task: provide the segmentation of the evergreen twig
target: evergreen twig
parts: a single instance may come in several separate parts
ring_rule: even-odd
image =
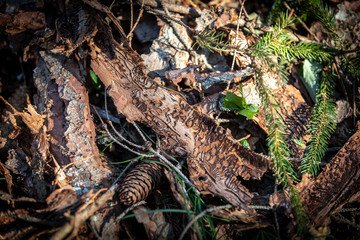
[[[331,69],[325,71],[320,83],[320,87],[319,92],[317,96],[316,103],[313,109],[312,113],[312,117],[309,125],[310,139],[308,142],[307,151],[305,156],[301,164],[301,168],[303,173],[309,173],[315,176],[319,169],[319,165],[324,155],[327,148],[328,142],[332,134],[335,130],[336,124],[336,120],[335,103],[333,99],[333,79],[335,76]]]
[[[258,71],[257,86],[262,101],[264,110],[266,117],[266,122],[269,127],[268,131],[267,144],[269,148],[269,154],[274,162],[274,167],[275,175],[277,179],[279,184],[283,184],[285,188],[290,185],[292,181],[297,180],[296,174],[292,167],[292,165],[288,158],[290,155],[284,136],[285,128],[284,124],[277,110],[278,104],[274,95],[271,89],[266,86],[261,76],[262,75]]]

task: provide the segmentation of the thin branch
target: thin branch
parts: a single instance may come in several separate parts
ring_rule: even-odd
[[[136,23],[132,26],[130,31],[127,36],[129,42],[131,43],[132,37],[133,35],[132,34],[133,32],[136,28],[143,14],[144,8],[144,0],[143,0],[141,6],[141,7]],[[131,4],[132,2],[132,0],[131,0]]]
[[[126,209],[116,218],[116,222],[120,222],[122,219],[123,218],[131,211],[135,208],[141,205],[143,205],[147,203],[143,200],[139,202],[134,204]]]
[[[301,24],[314,38],[315,40],[319,42],[319,39],[317,37],[307,26],[294,12],[293,14],[294,16]],[[284,0],[284,4],[286,8],[290,11],[293,11],[285,1]]]
[[[112,135],[109,131],[106,125],[103,121],[102,119],[95,108],[94,109],[94,110],[98,116],[105,130],[110,138],[120,146],[133,153],[140,156],[147,157],[152,157],[155,155],[143,154],[138,152],[133,150],[133,149],[130,148],[126,145],[120,142],[115,138]]]

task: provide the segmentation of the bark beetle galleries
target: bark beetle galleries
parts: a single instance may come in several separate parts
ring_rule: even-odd
[[[116,106],[118,111],[126,117],[128,121],[139,121],[147,124],[163,138],[165,143],[162,147],[171,154],[175,149],[188,153],[188,165],[190,172],[190,178],[199,190],[223,197],[232,204],[250,210],[246,207],[253,195],[238,181],[238,176],[245,180],[252,178],[258,180],[269,167],[270,163],[268,159],[240,145],[222,128],[209,118],[187,103],[185,99],[177,92],[160,86],[145,74],[145,67],[140,56],[125,44],[121,45],[110,36],[112,43],[111,49],[107,49],[101,42],[94,41],[96,47],[103,50],[91,62],[91,67],[99,77],[106,87]],[[208,180],[199,182],[199,178]]]

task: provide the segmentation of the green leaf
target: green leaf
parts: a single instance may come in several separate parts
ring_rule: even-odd
[[[90,74],[94,88],[98,90],[101,88],[101,83],[98,77],[94,71],[92,70],[90,70]]]
[[[247,140],[245,139],[243,139],[239,141],[240,144],[245,147],[250,149],[250,146]]]
[[[245,116],[247,120],[252,119],[258,112],[258,107],[252,104],[246,104],[244,97],[240,97],[228,91],[224,100],[224,107],[234,111],[238,114]],[[242,96],[242,88],[240,87],[239,91]]]
[[[247,107],[250,111],[258,113],[259,111],[258,112],[259,107],[253,104],[247,104]]]
[[[247,120],[249,120],[253,118],[258,112],[259,111],[252,111],[249,109],[242,109],[244,110],[236,111],[237,115],[238,114],[245,116]]]
[[[300,67],[299,75],[308,91],[313,101],[315,102],[316,97],[316,93],[319,86],[319,73],[321,72],[322,68],[322,67],[319,63],[305,59],[305,60],[301,68]]]
[[[243,97],[240,97],[235,94],[231,93],[232,92],[227,92],[227,93],[224,100],[224,106],[225,108],[229,108],[231,110],[235,110],[242,109],[246,108],[246,103]]]

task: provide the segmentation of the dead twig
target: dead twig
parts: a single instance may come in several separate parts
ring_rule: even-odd
[[[91,204],[82,209],[78,210],[74,215],[70,217],[69,221],[58,230],[51,238],[51,239],[55,240],[60,239],[72,239],[76,236],[81,225],[88,219],[101,207],[108,201],[111,200],[119,187],[119,185],[117,184],[113,184],[108,190]]]
[[[126,145],[120,142],[114,137],[113,136],[108,129],[106,125],[100,116],[95,108],[93,108],[96,113],[98,116],[105,130],[110,138],[120,146],[133,153],[139,156],[148,157],[153,157],[154,155],[147,154],[143,154],[136,151],[132,149]],[[118,136],[121,136],[121,139],[124,140],[124,139],[120,133],[118,133]],[[137,145],[133,143],[131,143],[138,147],[143,148],[142,146]],[[128,142],[131,142],[127,140],[125,140]],[[112,123],[111,126],[113,127]]]
[[[62,224],[61,223],[60,221],[50,221],[50,220],[32,216],[28,214],[26,214],[27,212],[22,213],[18,213],[14,211],[7,210],[5,211],[0,212],[0,217],[10,217],[22,220],[26,222],[34,223],[35,224],[39,224],[47,226],[59,227],[58,226]]]
[[[141,205],[143,205],[147,203],[143,200],[144,201],[141,201],[137,203],[134,204],[126,209],[116,218],[116,222],[120,222],[125,216],[126,215],[135,208]]]
[[[238,41],[238,38],[240,22],[240,18],[242,14],[244,7],[244,2],[246,1],[239,0],[240,4],[241,4],[241,8],[240,8],[238,17],[237,22],[236,35],[235,42],[237,45]],[[236,57],[237,53],[237,51],[238,50],[234,49],[234,54],[231,67],[231,71],[233,71]],[[226,89],[227,90],[229,89],[230,81],[229,82]]]
[[[133,32],[137,26],[143,14],[144,8],[144,0],[142,2],[140,11],[137,19],[135,24],[133,26],[133,4],[132,0],[131,1],[131,29],[127,36],[128,42],[129,40],[129,44],[131,47],[131,45],[133,34],[132,34]]]
[[[293,15],[300,23],[314,38],[315,40],[319,42],[319,40],[316,36],[307,26],[294,12],[293,14]],[[293,8],[292,10],[286,2],[284,2],[285,7],[290,11],[292,11],[293,13]]]

